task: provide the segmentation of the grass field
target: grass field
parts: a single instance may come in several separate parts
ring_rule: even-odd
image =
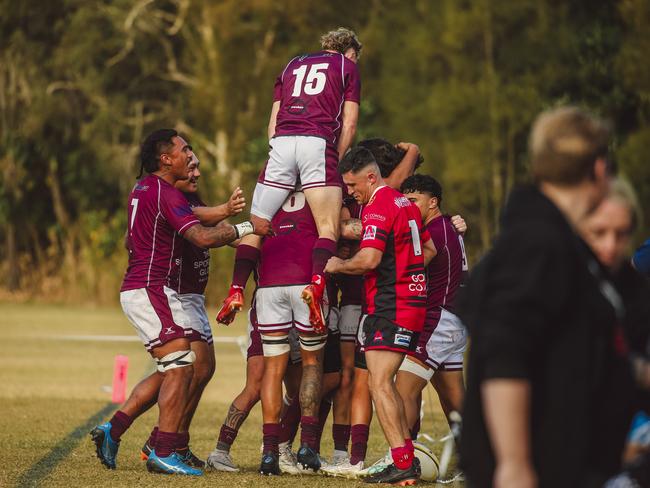
[[[4,360],[0,372],[0,442],[3,468],[0,472],[0,486],[157,486],[263,486],[284,487],[298,482],[303,486],[359,486],[363,483],[317,476],[264,478],[257,474],[261,440],[260,405],[256,406],[237,438],[232,453],[243,472],[232,474],[208,472],[201,478],[180,478],[149,474],[139,459],[139,449],[156,420],[157,410],[153,409],[136,421],[122,439],[117,470],[109,471],[102,467],[96,458],[88,434],[91,427],[110,417],[116,407],[110,404],[110,388],[114,355],[124,354],[129,357],[128,390],[154,366],[139,342],[87,340],[78,336],[121,335],[134,336],[133,330],[119,309],[103,309],[0,303],[0,351]],[[214,447],[220,426],[231,401],[244,384],[245,361],[237,345],[217,343],[217,371],[200,404],[191,430],[193,451],[204,458]],[[428,390],[425,394],[426,414],[423,431],[438,439],[448,430],[434,393]],[[373,422],[367,460],[372,462],[384,454],[385,446],[379,425]],[[245,325],[241,319],[232,326],[215,328],[215,336],[237,336],[245,334]],[[322,452],[326,458],[332,453],[331,419],[324,431]],[[440,446],[433,444],[432,449],[439,455]]]

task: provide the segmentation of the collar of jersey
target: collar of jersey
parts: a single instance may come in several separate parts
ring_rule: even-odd
[[[384,185],[377,187],[373,192],[368,202],[370,203],[374,198],[376,194],[379,190],[388,186],[389,185],[384,184]]]

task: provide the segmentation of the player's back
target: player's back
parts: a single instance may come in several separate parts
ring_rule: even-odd
[[[276,80],[274,95],[274,101],[281,101],[280,108],[277,116],[275,136],[292,135],[301,135],[322,137],[330,143],[336,143],[341,127],[342,106],[345,101],[360,102],[360,84],[357,66],[342,54],[325,51],[320,51],[315,53],[298,56],[290,61]]]
[[[467,261],[464,248],[463,237],[457,233],[448,215],[441,215],[427,224],[427,228],[435,246],[437,253],[427,267],[427,280],[428,308],[443,307],[451,312],[455,311],[455,302],[458,289],[461,285],[464,273],[467,269]]]
[[[313,216],[303,192],[297,191],[290,195],[272,220],[272,226],[275,231],[275,236],[265,238],[262,245],[259,269],[259,287],[284,286],[307,284],[311,282],[312,258],[312,249],[319,236]]]
[[[188,228],[198,223],[181,192],[158,176],[149,175],[135,185],[129,197],[128,208],[128,226],[127,243],[129,254],[129,262],[122,286],[121,291],[153,286],[169,286],[170,275],[177,273],[180,261],[181,245],[181,237],[178,232],[183,232]]]

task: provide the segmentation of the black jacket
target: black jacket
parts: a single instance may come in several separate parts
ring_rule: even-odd
[[[598,486],[619,468],[621,451],[633,409],[633,382],[621,326],[623,309],[621,301],[588,248],[574,232],[557,207],[534,187],[524,187],[513,192],[503,213],[502,231],[490,253],[476,266],[461,301],[460,316],[469,329],[472,341],[468,367],[468,380],[461,445],[461,462],[468,479],[468,487],[489,487],[492,483],[494,460],[484,421],[480,388],[483,381],[493,378],[527,379],[532,386],[531,411],[531,440],[533,461],[541,487],[581,487]]]

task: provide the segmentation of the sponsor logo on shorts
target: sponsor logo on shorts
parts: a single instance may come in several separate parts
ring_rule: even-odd
[[[394,344],[407,347],[410,346],[411,338],[411,336],[405,334],[401,334],[397,333],[399,334],[395,334],[394,340]]]
[[[364,233],[363,240],[374,240],[376,237],[377,227],[374,225],[371,225],[367,226]]]
[[[164,333],[165,334],[172,334],[174,331],[172,327],[167,327]]]
[[[421,354],[422,352],[422,346],[417,346],[416,349],[416,353]]]
[[[376,331],[374,335],[373,342],[379,342],[383,341],[383,336],[381,332],[382,331]]]

